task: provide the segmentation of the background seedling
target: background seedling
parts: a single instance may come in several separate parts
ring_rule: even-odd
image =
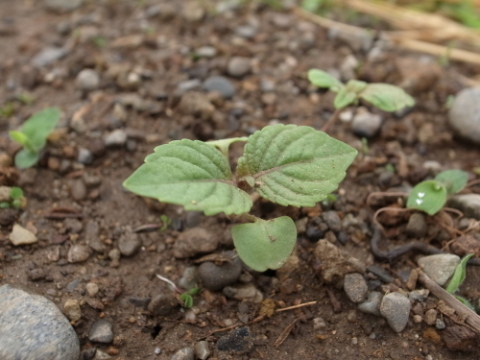
[[[363,81],[355,80],[349,80],[346,85],[331,75],[324,71],[316,69],[311,69],[308,73],[308,79],[314,85],[321,88],[326,88],[333,92],[337,93],[334,102],[335,112],[327,122],[322,130],[327,132],[331,125],[338,117],[342,109],[350,105],[357,105],[361,99],[384,111],[391,112],[397,111],[407,107],[412,107],[415,103],[414,99],[402,89],[393,85],[382,83],[375,83],[369,84]]]
[[[430,215],[433,215],[442,209],[447,201],[449,195],[457,193],[463,189],[467,183],[468,179],[468,173],[460,170],[446,170],[437,175],[434,180],[427,180],[419,183],[413,188],[408,197],[407,204],[407,208],[420,210],[425,212]]]
[[[455,294],[460,286],[466,278],[466,267],[468,260],[475,254],[467,254],[461,261],[457,266],[454,273],[445,290],[449,293],[453,295],[460,301],[472,309],[474,309],[473,305],[469,301],[463,297]]]
[[[11,208],[20,209],[24,207],[26,203],[26,200],[23,194],[23,192],[21,188],[17,187],[12,187],[10,191],[10,198],[8,202],[0,202],[0,208]]]
[[[22,126],[21,131],[10,131],[9,136],[10,134],[11,139],[22,145],[23,149],[18,152],[15,157],[15,165],[19,168],[26,168],[34,166],[39,161],[41,153],[46,144],[48,135],[51,133],[59,121],[60,113],[59,109],[55,108],[48,108],[39,112],[38,112],[28,119]]]
[[[171,142],[156,148],[154,153],[147,156],[144,163],[124,183],[124,187],[138,195],[152,197],[164,202],[182,205],[186,210],[203,211],[207,216],[222,213],[240,215],[241,220],[251,223],[235,225],[232,230],[234,244],[241,259],[254,270],[261,271],[280,268],[292,252],[296,242],[296,228],[292,219],[285,216],[265,221],[248,213],[253,205],[249,190],[256,190],[263,198],[284,206],[313,206],[327,197],[345,176],[345,171],[355,158],[357,151],[348,145],[310,127],[280,124],[266,127],[247,138],[233,138],[207,143],[185,139]],[[236,141],[246,141],[243,156],[239,159],[235,175],[231,170],[228,158],[228,146]]]
[[[197,295],[200,291],[200,287],[195,287],[190,289],[186,291],[184,291],[177,286],[174,282],[169,279],[158,274],[155,276],[161,280],[169,284],[172,288],[172,290],[176,292],[176,293],[180,295],[178,297],[181,302],[183,307],[187,308],[191,308],[193,305],[193,296]]]

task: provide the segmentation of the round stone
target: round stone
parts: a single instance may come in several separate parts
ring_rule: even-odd
[[[450,109],[448,121],[450,126],[457,135],[465,139],[472,141],[473,143],[480,144],[480,103],[478,100],[480,97],[480,87],[471,88],[465,89],[456,96]]]

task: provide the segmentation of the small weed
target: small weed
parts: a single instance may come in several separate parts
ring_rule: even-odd
[[[0,209],[10,208],[19,209],[24,208],[26,204],[26,200],[24,196],[23,191],[21,188],[17,187],[12,187],[10,191],[10,197],[8,202],[0,202]]]
[[[467,254],[461,261],[457,266],[454,273],[445,290],[449,293],[453,295],[461,302],[473,310],[475,309],[472,304],[468,300],[461,296],[455,294],[458,290],[460,286],[466,278],[466,267],[468,260],[475,254]]]
[[[51,133],[57,124],[60,116],[60,111],[56,108],[48,108],[39,112],[38,112],[24,122],[20,131],[10,131],[9,136],[10,134],[11,139],[22,145],[23,149],[18,152],[15,157],[15,165],[19,168],[26,168],[34,166],[39,161],[41,153],[46,144],[48,135]]]

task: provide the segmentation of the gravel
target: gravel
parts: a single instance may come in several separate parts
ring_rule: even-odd
[[[138,235],[134,233],[130,230],[128,230],[118,239],[118,247],[120,252],[123,256],[128,257],[135,255],[139,251],[142,246],[142,242]]]
[[[82,316],[82,313],[80,305],[78,301],[74,299],[68,299],[64,304],[63,311],[69,320],[76,322],[80,320]]]
[[[91,69],[84,69],[78,73],[76,80],[76,86],[81,90],[86,91],[90,91],[94,90],[98,88],[100,83],[100,78],[98,74],[95,70]]]
[[[75,244],[70,247],[70,248],[68,252],[67,257],[68,262],[73,263],[78,263],[86,261],[88,259],[92,252],[90,248],[88,246],[80,244]]]
[[[453,274],[457,265],[460,263],[460,257],[456,255],[450,254],[436,254],[423,257],[418,260],[418,265],[422,267],[424,272],[434,281],[439,285],[442,286],[446,284],[448,280]]]
[[[35,55],[31,61],[32,65],[39,68],[47,66],[65,57],[68,53],[67,49],[56,47],[47,47],[42,50],[36,55]]]
[[[242,327],[234,330],[229,334],[221,337],[217,342],[216,346],[218,350],[223,351],[232,351],[240,353],[245,353],[250,351],[253,349],[254,345],[252,337],[248,327]]]
[[[32,233],[32,232],[18,224],[14,224],[14,225],[11,232],[8,237],[9,237],[10,242],[15,246],[32,244],[37,242],[38,240],[35,234]]]
[[[91,327],[88,334],[88,339],[93,342],[107,344],[111,343],[113,339],[113,332],[112,325],[108,320],[101,319],[94,322]]]
[[[52,302],[42,296],[30,294],[22,290],[14,288],[8,284],[0,287],[0,320],[0,359],[5,360],[37,360],[41,359],[58,360],[78,360],[80,351],[78,338],[68,320]]]
[[[227,72],[230,76],[238,78],[240,78],[248,74],[251,70],[251,60],[248,58],[236,56],[231,58],[227,66]]]
[[[347,274],[344,279],[344,290],[351,301],[355,303],[359,303],[365,300],[367,296],[368,290],[368,286],[365,279],[362,274],[356,273]]]
[[[374,137],[379,131],[382,124],[382,120],[381,116],[377,114],[373,114],[367,111],[359,111],[354,117],[352,121],[351,127],[354,134],[359,137],[363,137],[368,139]]]
[[[381,315],[385,318],[392,329],[396,332],[401,332],[406,326],[408,322],[410,311],[411,305],[409,299],[405,296],[397,292],[392,292],[384,296],[380,306],[380,311]]]
[[[205,262],[200,265],[198,269],[198,274],[205,288],[212,291],[216,291],[220,290],[226,286],[235,283],[240,277],[242,269],[242,263],[238,257],[232,257],[232,260],[219,265],[212,262]],[[225,255],[229,256],[233,256],[233,252],[226,252]]]
[[[119,147],[124,146],[127,140],[127,134],[125,130],[121,129],[117,129],[107,134],[104,138],[104,142],[105,146],[110,147]]]
[[[194,351],[190,348],[183,348],[179,350],[171,357],[171,360],[194,360]]]
[[[203,89],[210,92],[217,92],[221,94],[225,98],[232,98],[235,94],[235,88],[233,84],[226,78],[222,76],[211,76],[205,80],[202,86]]]
[[[209,348],[209,343],[206,341],[198,341],[194,346],[194,351],[195,357],[196,359],[205,360],[210,356],[211,352]]]
[[[358,309],[363,312],[365,313],[374,315],[379,316],[381,315],[380,310],[380,305],[382,301],[383,297],[383,294],[379,292],[374,291],[369,293],[368,292],[368,296],[366,300],[358,305]]]
[[[152,299],[149,303],[147,308],[153,315],[164,316],[170,314],[173,310],[179,306],[179,304],[176,298],[173,294],[159,294],[152,298]]]
[[[455,98],[449,112],[448,123],[456,134],[457,135],[474,143],[480,144],[480,103],[478,100],[480,97],[480,87],[476,87],[472,88],[468,88],[461,91]]]

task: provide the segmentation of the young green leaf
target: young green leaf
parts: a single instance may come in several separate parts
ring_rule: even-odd
[[[60,116],[60,112],[58,108],[48,108],[36,113],[25,122],[22,126],[21,131],[28,139],[29,143],[36,152],[41,151],[45,146],[47,137],[53,130],[56,126],[59,120]]]
[[[316,202],[322,201],[333,191],[337,189],[339,183],[345,176],[347,168],[353,161],[357,153],[355,149],[346,144],[310,127],[280,124],[266,127],[250,136],[244,149],[244,155],[238,160],[237,177],[242,178],[253,177],[255,188],[261,196],[280,205],[307,206],[314,206]]]
[[[229,163],[225,156],[217,149],[200,141],[195,141],[184,139],[154,148],[154,153],[147,156],[143,165],[139,168],[124,182],[123,186],[138,195],[155,198],[161,201],[176,204],[183,205],[186,210],[202,211],[207,215],[212,215],[223,212],[227,214],[241,214],[249,211],[252,206],[252,201],[249,194],[239,189],[233,181]]]
[[[337,109],[341,109],[357,101],[358,97],[357,94],[349,90],[347,90],[349,89],[345,87],[341,89],[340,89],[334,100],[334,107]]]
[[[261,272],[271,269],[275,270],[282,266],[292,252],[296,244],[297,234],[295,223],[290,217],[284,216],[275,219],[266,221],[261,219],[254,223],[235,225],[232,229],[233,242],[238,253],[243,262],[254,270]]]
[[[7,202],[0,202],[0,209],[6,209],[10,208],[10,204]]]
[[[229,147],[232,143],[239,142],[243,141],[244,142],[248,140],[248,137],[238,137],[234,138],[223,139],[211,141],[206,142],[207,145],[215,146],[218,150],[219,149],[228,159]]]
[[[311,83],[316,86],[322,88],[328,88],[332,91],[337,92],[344,87],[344,84],[334,77],[326,72],[321,70],[315,69],[311,69],[308,73],[308,78]]]
[[[23,169],[28,168],[33,166],[38,162],[40,158],[40,154],[39,153],[30,151],[25,148],[23,149],[22,149],[16,154],[15,159],[15,166],[21,169]]]
[[[192,307],[193,305],[193,299],[191,295],[187,293],[184,293],[180,295],[180,299],[183,303],[183,307],[188,309]]]
[[[470,309],[475,311],[475,309],[474,307],[468,300],[461,296],[457,295],[455,295],[455,298],[465,305],[470,308]]]
[[[368,84],[364,90],[359,95],[362,99],[370,103],[381,110],[389,112],[393,112],[404,108],[413,106],[415,103],[414,99],[402,89],[394,85],[379,83],[372,84]]]
[[[454,294],[458,289],[461,284],[462,284],[466,277],[466,268],[468,261],[474,254],[467,254],[461,261],[457,266],[453,275],[446,288],[446,291],[451,294]]]
[[[19,131],[10,131],[9,134],[11,139],[25,147],[27,147],[29,143],[28,138],[25,134]]]
[[[21,188],[17,187],[12,187],[10,193],[10,198],[14,200],[19,199],[23,196],[23,192]]]
[[[445,204],[447,200],[447,191],[445,187],[442,183],[435,180],[427,180],[416,185],[409,194],[407,202],[407,208],[420,210],[425,212],[430,215],[436,214]]]
[[[444,184],[447,190],[448,194],[454,194],[458,192],[463,189],[466,185],[468,181],[468,173],[461,170],[453,169],[451,170],[447,170],[440,173],[434,179]]]
[[[200,288],[199,287],[195,287],[190,289],[187,291],[187,294],[192,296],[196,295],[200,292]]]

